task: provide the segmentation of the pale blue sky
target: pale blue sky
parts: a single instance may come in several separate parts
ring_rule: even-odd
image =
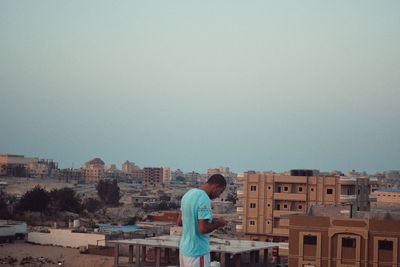
[[[400,1],[196,1],[72,1],[4,1],[0,1],[0,153],[12,153],[56,159],[62,167],[79,166],[94,157],[100,157],[107,163],[120,165],[127,159],[143,166],[169,166],[173,169],[204,172],[210,167],[229,166],[234,171],[241,172],[249,169],[282,171],[294,168],[313,168],[327,171],[336,169],[346,171],[353,169],[371,172],[400,168]]]

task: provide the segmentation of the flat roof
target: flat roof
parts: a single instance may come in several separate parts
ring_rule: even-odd
[[[379,189],[374,192],[389,192],[396,193],[400,193],[400,188],[386,188],[382,189]]]
[[[236,254],[253,251],[257,251],[263,249],[267,249],[277,247],[279,247],[279,243],[267,242],[256,241],[240,240],[230,240],[226,239],[210,238],[210,244],[212,252],[223,252],[227,253]],[[180,236],[172,235],[166,235],[162,236],[154,237],[142,239],[133,239],[117,240],[110,241],[108,242],[118,244],[137,245],[141,245],[153,247],[174,248],[179,248]]]

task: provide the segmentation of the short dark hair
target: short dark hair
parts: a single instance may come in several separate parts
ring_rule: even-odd
[[[215,174],[210,176],[207,182],[209,184],[215,184],[219,186],[220,187],[226,187],[227,184],[225,179],[223,175],[219,174]]]

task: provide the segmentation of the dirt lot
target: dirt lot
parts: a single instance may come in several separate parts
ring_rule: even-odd
[[[43,267],[58,266],[58,261],[61,261],[65,267],[90,267],[94,266],[105,267],[113,267],[113,257],[109,257],[92,255],[84,255],[79,253],[78,249],[36,245],[25,243],[14,243],[12,244],[0,244],[0,266],[3,267],[19,266],[32,267]]]

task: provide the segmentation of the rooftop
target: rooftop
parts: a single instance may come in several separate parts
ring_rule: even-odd
[[[389,192],[400,193],[400,188],[383,188],[385,189],[381,189],[374,191],[377,192]]]

